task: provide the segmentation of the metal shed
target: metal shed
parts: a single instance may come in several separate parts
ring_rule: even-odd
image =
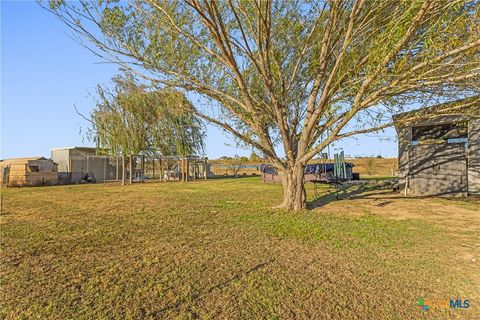
[[[61,183],[76,183],[88,176],[99,182],[103,182],[107,180],[113,179],[116,172],[116,167],[118,163],[106,156],[97,156],[97,149],[93,147],[75,147],[70,147],[51,149],[51,157],[58,165],[59,179]]]
[[[400,114],[393,117],[398,136],[399,152],[399,189],[407,195],[418,196],[463,196],[480,194],[480,125],[479,106],[469,107],[458,109],[454,112],[449,111],[448,106],[435,106]]]

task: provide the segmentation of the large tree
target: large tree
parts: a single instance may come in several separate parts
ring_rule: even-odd
[[[118,76],[113,79],[114,88],[110,89],[101,85],[96,86],[98,99],[89,119],[92,125],[89,136],[94,140],[99,148],[106,149],[115,154],[139,154],[173,156],[188,156],[202,153],[204,148],[203,140],[204,136],[203,124],[199,118],[183,110],[191,108],[191,104],[182,93],[171,90],[148,91],[143,85],[137,83],[131,75],[127,74],[123,76]]]
[[[104,1],[74,3],[65,1],[51,1],[49,9],[76,32],[98,55],[132,70],[160,88],[171,87],[194,92],[203,98],[203,103],[192,106],[191,112],[231,133],[234,137],[261,151],[281,174],[284,187],[284,199],[280,207],[298,210],[305,208],[305,193],[303,178],[305,164],[334,141],[359,134],[381,130],[391,125],[391,115],[411,106],[427,106],[434,103],[453,103],[458,107],[465,103],[478,103],[480,59],[480,7],[478,1],[434,0],[376,1],[371,0],[291,1],[230,0],[220,1],[196,0],[148,0],[128,2]],[[284,155],[276,153],[281,147]]]

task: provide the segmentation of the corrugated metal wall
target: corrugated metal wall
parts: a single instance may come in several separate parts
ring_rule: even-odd
[[[70,172],[69,164],[69,160],[70,156],[69,149],[54,149],[56,150],[51,150],[51,157],[54,162],[58,164],[58,172]]]

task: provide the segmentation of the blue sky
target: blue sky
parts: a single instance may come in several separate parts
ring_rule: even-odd
[[[89,124],[75,113],[74,105],[84,114],[88,114],[93,105],[94,88],[99,83],[108,83],[117,72],[117,65],[107,64],[70,38],[72,32],[52,15],[44,10],[34,1],[1,1],[1,141],[0,158],[31,156],[49,156],[51,148],[79,145],[92,145],[82,135]],[[394,129],[390,129],[378,136],[363,136],[339,143],[333,148],[343,148],[348,155],[372,155],[395,156],[397,152]],[[252,150],[236,149],[233,140],[214,127],[207,125],[206,155],[210,158],[215,158],[225,155],[249,155]]]

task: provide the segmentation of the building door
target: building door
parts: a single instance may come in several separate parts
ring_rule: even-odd
[[[467,194],[468,185],[467,176],[467,171],[466,148],[465,143],[447,143],[443,144],[428,144],[411,146],[410,151],[409,184],[411,194],[419,196],[463,196]]]
[[[448,143],[446,144],[441,144],[436,146],[436,162],[435,166],[436,174],[436,194],[441,196],[444,195],[448,196],[452,195],[463,196],[467,195],[468,188],[467,165],[467,149],[465,143]]]
[[[435,175],[435,157],[436,145],[430,144],[431,145],[426,144],[424,145],[412,145],[410,149],[409,164],[409,193],[419,196],[428,195],[436,195],[436,188],[434,179]]]

